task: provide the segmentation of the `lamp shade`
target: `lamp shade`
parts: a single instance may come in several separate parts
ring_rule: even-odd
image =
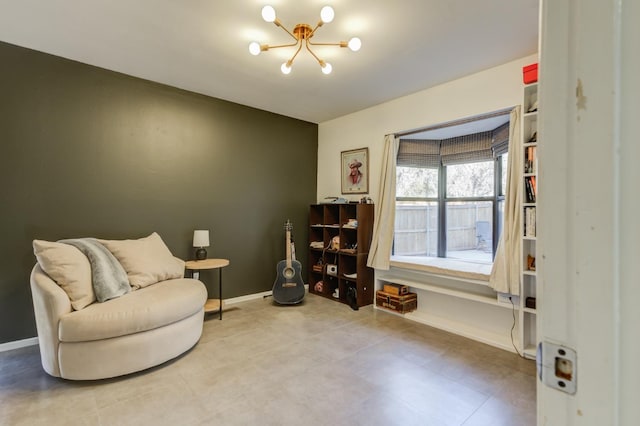
[[[209,230],[196,230],[194,231],[193,242],[193,247],[209,247],[210,243],[209,238]]]

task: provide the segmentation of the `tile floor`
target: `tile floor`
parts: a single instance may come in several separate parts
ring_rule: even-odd
[[[510,353],[367,307],[353,312],[348,306],[309,294],[301,306],[274,306],[270,299],[249,301],[231,306],[220,322],[215,314],[206,319],[202,339],[192,350],[175,360],[150,370],[120,378],[88,382],[71,382],[50,377],[42,370],[37,346],[0,353],[0,425],[355,425],[492,425],[535,425],[535,364]]]

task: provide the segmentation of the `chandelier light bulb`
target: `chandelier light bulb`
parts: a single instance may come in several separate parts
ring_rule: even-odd
[[[261,47],[259,43],[254,41],[249,44],[249,52],[253,55],[255,56],[260,54],[261,52]]]
[[[361,41],[358,37],[354,37],[350,39],[348,43],[348,46],[350,50],[355,52],[359,51],[362,45]]]
[[[332,67],[330,63],[325,63],[322,67],[322,72],[326,75],[330,74],[332,71]]]
[[[325,23],[329,23],[333,21],[335,14],[333,8],[329,6],[324,6],[321,10],[321,14],[320,12],[322,22]]]
[[[276,14],[275,10],[272,6],[268,5],[267,5],[263,7],[262,12],[262,16],[265,21],[270,23],[274,22],[276,18]]]
[[[287,62],[284,62],[281,67],[281,72],[286,75],[290,74],[292,68],[288,64]]]

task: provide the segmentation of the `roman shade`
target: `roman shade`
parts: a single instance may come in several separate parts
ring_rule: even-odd
[[[396,165],[402,167],[431,168],[438,168],[440,164],[440,140],[423,140],[401,139],[398,150]]]
[[[445,166],[466,163],[490,161],[508,151],[509,137],[509,122],[493,130],[440,140],[414,139],[400,139],[396,164],[400,167],[429,168],[437,168],[441,165]]]

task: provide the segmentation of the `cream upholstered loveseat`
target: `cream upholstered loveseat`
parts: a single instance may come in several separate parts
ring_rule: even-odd
[[[98,240],[112,252],[124,269],[131,288],[125,294],[100,303],[96,298],[92,286],[91,265],[85,255],[74,246],[58,242],[34,241],[34,249],[38,262],[34,267],[30,278],[42,365],[46,372],[53,376],[76,380],[100,379],[123,375],[158,365],[185,352],[197,343],[202,333],[205,303],[207,296],[206,287],[198,280],[184,278],[184,262],[172,256],[158,235],[154,234],[138,240]]]

